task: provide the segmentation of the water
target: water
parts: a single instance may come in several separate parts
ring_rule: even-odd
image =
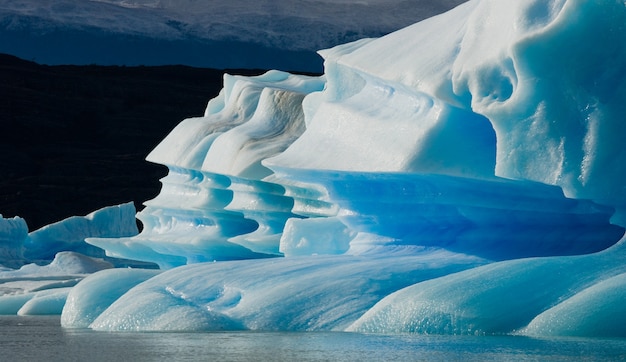
[[[163,333],[109,333],[86,330],[70,330],[61,328],[58,317],[10,317],[0,317],[0,360],[13,361],[165,361],[194,361],[198,360],[241,361],[483,361],[611,361],[626,360],[626,340],[588,339],[538,339],[509,336],[489,336],[485,337],[404,335],[392,336],[329,332],[286,333],[278,332]]]

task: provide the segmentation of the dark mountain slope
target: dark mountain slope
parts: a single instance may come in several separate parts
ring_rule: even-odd
[[[73,215],[83,215],[104,206],[133,201],[140,207],[142,202],[155,196],[160,188],[159,179],[167,173],[164,167],[146,162],[144,158],[176,124],[185,118],[202,115],[209,99],[217,95],[222,86],[223,70],[202,69],[179,66],[140,67],[96,66],[43,66],[7,55],[0,55],[0,213],[5,217],[20,216],[25,218],[31,230]],[[230,73],[257,74],[261,71],[230,71]]]

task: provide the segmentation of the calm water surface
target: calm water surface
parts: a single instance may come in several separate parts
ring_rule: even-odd
[[[490,337],[455,336],[429,336],[411,335],[389,336],[342,333],[310,332],[304,333],[252,332],[188,333],[116,333],[61,329],[58,317],[0,317],[0,361],[6,361],[198,361],[372,361],[589,361],[613,361],[626,360],[626,340],[586,339],[538,339],[508,336]]]

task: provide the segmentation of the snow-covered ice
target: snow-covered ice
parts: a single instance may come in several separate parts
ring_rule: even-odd
[[[101,330],[331,330],[384,333],[503,334],[624,337],[624,229],[626,225],[626,149],[623,144],[626,91],[626,41],[623,35],[626,7],[623,2],[595,2],[575,0],[521,0],[511,4],[495,0],[472,0],[450,11],[377,39],[365,39],[320,51],[325,60],[325,75],[314,77],[272,71],[257,77],[225,76],[223,92],[209,103],[204,116],[182,121],[147,158],[170,168],[160,194],[137,215],[144,227],[139,235],[123,237],[90,236],[86,242],[105,249],[108,256],[157,263],[163,272],[135,269],[98,271],[67,292],[62,318],[63,326]],[[16,221],[13,246],[23,242],[23,226]],[[57,305],[59,297],[50,291],[39,299]],[[0,306],[17,304],[18,294],[0,300]]]

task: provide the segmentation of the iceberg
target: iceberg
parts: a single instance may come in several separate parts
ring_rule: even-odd
[[[23,245],[28,236],[28,227],[25,220],[19,217],[5,218],[4,219],[0,213],[0,269],[2,266],[9,267],[21,266],[20,262],[23,258]]]
[[[138,233],[134,215],[136,211],[133,202],[97,210],[83,217],[74,216],[29,233],[26,223],[23,219],[17,217],[9,219],[0,218],[1,262],[6,267],[0,267],[0,315],[10,314],[27,315],[59,315],[62,311],[71,288],[88,275],[106,269],[130,266],[147,268],[153,265],[129,260],[106,258],[103,250],[86,243],[84,238],[100,236],[118,237],[134,235]]]
[[[104,252],[84,242],[86,237],[120,237],[136,235],[138,231],[134,216],[136,212],[133,202],[123,204],[103,208],[82,217],[77,215],[49,225],[29,233],[24,243],[24,257],[29,260],[52,260],[57,252],[68,251],[74,251],[86,255],[96,257],[104,257]]]
[[[121,237],[91,236],[85,242],[105,250],[107,256],[157,263],[162,271],[112,269],[95,273],[68,291],[62,314],[63,327],[112,331],[205,331],[230,330],[299,331],[346,331],[370,333],[509,334],[544,336],[624,337],[624,232],[626,225],[626,150],[621,143],[626,92],[626,42],[621,31],[626,19],[625,3],[570,0],[525,0],[512,3],[490,0],[472,0],[440,15],[376,39],[365,39],[320,51],[325,60],[324,76],[303,76],[273,70],[257,77],[224,75],[224,90],[208,103],[204,116],[182,121],[146,158],[169,167],[160,194],[136,215],[144,227],[138,235]]]
[[[93,258],[74,252],[58,252],[52,262],[46,265],[28,264],[16,270],[12,269],[0,270],[0,315],[58,315],[62,312],[67,296],[71,289],[87,276],[102,270],[113,268],[113,263],[97,258]]]
[[[26,221],[20,217],[4,218],[0,214],[0,271],[3,266],[13,269],[18,268],[30,263],[47,264],[53,261],[57,253],[70,251],[93,257],[100,258],[105,256],[104,251],[84,242],[87,237],[120,237],[136,235],[138,231],[135,215],[136,211],[133,202],[102,208],[84,216],[74,216],[43,227],[30,233]],[[124,261],[120,260],[116,261],[111,259],[114,264],[122,265]]]

